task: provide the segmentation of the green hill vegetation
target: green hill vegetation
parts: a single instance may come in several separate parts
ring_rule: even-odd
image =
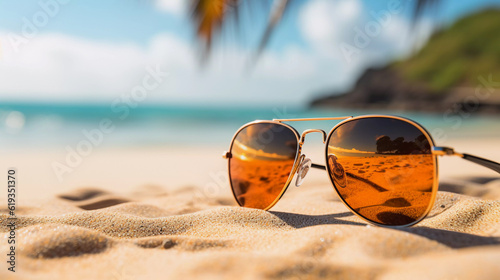
[[[408,80],[424,83],[434,92],[445,92],[452,87],[476,87],[479,83],[478,76],[488,77],[491,73],[494,81],[500,81],[500,9],[490,9],[473,14],[463,18],[447,28],[435,33],[424,47],[415,55],[403,61],[396,62],[392,65]]]

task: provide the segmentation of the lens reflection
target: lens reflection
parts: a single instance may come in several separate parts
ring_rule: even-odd
[[[281,193],[292,170],[297,151],[298,142],[296,134],[289,128],[283,125],[274,123],[258,123],[247,126],[238,133],[232,145],[231,152],[232,156],[229,161],[230,180],[233,191],[238,203],[242,206],[261,209],[269,207],[272,203]]]
[[[425,213],[431,201],[435,170],[435,163],[431,153],[430,142],[420,129],[409,123],[398,119],[373,117],[355,120],[344,123],[333,132],[328,142],[328,170],[336,189],[342,198],[352,209],[365,218],[377,223],[394,226],[411,224],[421,218]]]

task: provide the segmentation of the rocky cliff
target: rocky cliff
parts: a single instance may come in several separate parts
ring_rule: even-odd
[[[310,106],[317,107],[369,108],[389,108],[387,109],[430,111],[460,110],[495,113],[500,113],[500,38],[498,31],[500,27],[500,9],[490,9],[463,18],[451,26],[434,34],[429,41],[419,52],[405,60],[394,62],[385,67],[376,69],[368,69],[359,77],[352,90],[344,93],[329,93],[312,101]]]

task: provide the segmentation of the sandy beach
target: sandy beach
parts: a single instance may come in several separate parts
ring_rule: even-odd
[[[5,261],[0,262],[0,279],[295,279],[497,279],[500,272],[500,176],[489,170],[457,158],[440,159],[440,191],[431,214],[417,226],[400,230],[370,226],[347,210],[336,195],[324,171],[312,170],[301,187],[290,186],[282,199],[269,211],[237,207],[227,183],[226,162],[220,156],[225,146],[195,148],[185,146],[95,150],[59,182],[51,167],[51,162],[64,160],[65,151],[19,151],[6,154],[6,163],[18,169],[16,252],[16,273],[9,272]],[[498,139],[463,140],[439,144],[451,145],[458,150],[499,161]],[[0,194],[2,200],[0,253],[6,258],[8,234],[6,191]],[[322,146],[306,144],[304,151],[315,162],[324,163]]]
[[[40,0],[34,1],[2,1],[0,10],[0,112],[0,280],[25,280],[240,279],[363,279],[500,280],[500,173],[471,162],[478,162],[496,170],[500,161],[500,1],[373,1],[351,0],[268,1],[206,0],[97,1]],[[455,155],[435,158],[437,154]]]

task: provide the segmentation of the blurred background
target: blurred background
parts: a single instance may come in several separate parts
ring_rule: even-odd
[[[361,1],[291,0],[287,1],[199,0],[122,0],[98,1],[56,0],[18,1],[0,1],[0,145],[2,168],[17,167],[24,185],[51,193],[82,185],[117,186],[126,189],[148,184],[162,186],[224,184],[225,163],[220,157],[234,133],[244,123],[258,119],[343,116],[378,113],[409,117],[424,125],[439,144],[473,143],[472,147],[481,146],[481,141],[497,144],[500,134],[500,37],[500,1],[486,0],[456,1]],[[306,128],[332,129],[335,122],[293,124],[299,132]],[[312,136],[311,142],[319,155],[323,149],[320,139]]]

